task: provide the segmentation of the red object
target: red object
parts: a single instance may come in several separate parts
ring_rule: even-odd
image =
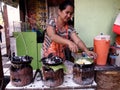
[[[106,65],[108,54],[110,45],[110,41],[109,36],[99,36],[95,38],[94,41],[94,50],[97,54],[97,59],[96,57],[95,63],[98,65]]]
[[[120,35],[117,35],[115,39],[116,44],[119,45],[120,45]]]
[[[114,24],[113,27],[113,32],[119,35],[120,35],[120,25],[118,25]]]

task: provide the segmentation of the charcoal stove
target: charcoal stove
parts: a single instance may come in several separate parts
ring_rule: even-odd
[[[83,85],[88,85],[93,83],[94,79],[94,62],[92,62],[89,64],[81,63],[81,59],[79,64],[77,63],[74,64],[73,69],[73,81],[78,84]]]
[[[33,78],[33,69],[30,64],[32,60],[32,57],[31,57],[27,55],[25,56],[16,56],[12,57],[10,71],[10,80],[12,84],[13,85],[17,87],[22,86],[23,86],[27,85],[31,83]]]
[[[64,80],[64,72],[63,68],[60,68],[56,70],[52,70],[54,69],[50,67],[56,67],[63,64],[62,62],[64,61],[59,57],[51,55],[52,56],[50,56],[46,58],[42,58],[42,60],[41,60],[43,64],[42,69],[42,73],[44,85],[48,86],[49,87],[56,87],[62,84]]]

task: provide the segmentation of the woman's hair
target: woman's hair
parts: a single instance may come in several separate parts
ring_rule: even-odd
[[[59,6],[59,8],[61,11],[65,9],[67,9],[65,8],[69,5],[73,7],[74,9],[74,5],[73,2],[70,0],[64,0]]]

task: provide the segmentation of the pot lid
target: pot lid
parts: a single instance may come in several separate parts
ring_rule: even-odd
[[[11,63],[16,64],[27,64],[31,63],[31,62],[33,58],[27,55],[25,56],[13,56],[11,62]]]
[[[44,65],[54,66],[59,65],[63,63],[63,59],[62,58],[58,56],[53,56],[55,55],[51,54],[47,57],[45,57],[41,59],[41,60]]]

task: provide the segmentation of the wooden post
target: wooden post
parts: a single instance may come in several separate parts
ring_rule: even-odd
[[[5,31],[6,43],[6,47],[7,55],[10,56],[11,55],[10,52],[10,42],[9,29],[8,17],[7,10],[7,6],[5,4],[3,7],[3,13],[4,11],[3,15],[4,25]]]
[[[0,90],[2,90],[3,86],[3,82],[4,78],[3,69],[2,61],[1,48],[0,49]]]

